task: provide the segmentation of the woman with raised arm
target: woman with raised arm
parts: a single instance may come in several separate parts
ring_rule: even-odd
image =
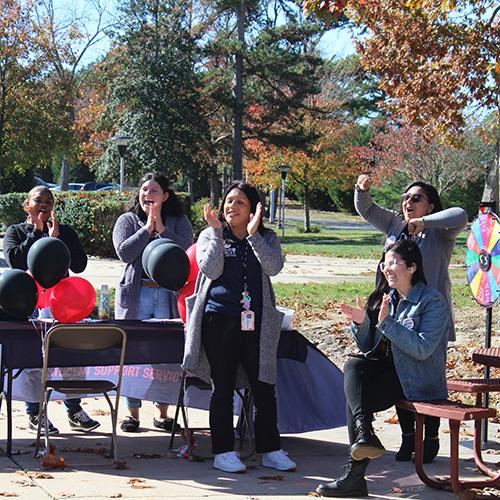
[[[255,419],[256,452],[262,453],[262,465],[282,471],[295,470],[296,465],[282,449],[277,424],[277,411],[275,391],[277,364],[277,350],[283,314],[277,311],[270,277],[279,273],[283,266],[283,258],[279,241],[274,232],[265,228],[262,222],[262,207],[256,188],[244,182],[236,181],[227,188],[218,214],[207,205],[204,208],[204,217],[209,227],[202,231],[197,242],[197,259],[200,270],[194,294],[186,299],[187,318],[185,351],[183,368],[206,381],[212,381],[213,389],[210,405],[210,426],[215,468],[228,472],[243,472],[247,470],[234,449],[233,406],[233,394],[236,387],[251,387],[256,410]]]
[[[429,285],[439,291],[444,297],[450,310],[453,311],[451,293],[451,282],[448,269],[456,238],[464,228],[467,222],[467,213],[461,208],[455,206],[444,210],[437,190],[432,185],[419,181],[411,183],[405,190],[401,198],[400,211],[395,211],[384,208],[375,203],[369,191],[372,184],[370,175],[359,175],[355,188],[355,205],[357,213],[387,236],[386,245],[403,238],[409,238],[416,242],[422,254],[424,273]],[[410,412],[397,408],[398,416],[402,431],[402,444],[396,456],[396,461],[410,461],[414,450],[414,436],[415,430],[414,415]],[[439,427],[439,419],[434,417],[426,417],[423,463],[431,463],[439,451],[438,431]],[[455,340],[454,320],[449,323],[448,340]],[[377,279],[382,277],[378,269]]]

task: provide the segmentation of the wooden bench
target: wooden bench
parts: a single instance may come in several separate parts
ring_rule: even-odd
[[[494,476],[481,480],[460,480],[459,473],[459,438],[460,422],[474,420],[474,450],[480,446],[481,426],[481,420],[487,418],[495,418],[497,413],[495,409],[472,406],[447,400],[431,402],[412,402],[405,400],[399,400],[396,405],[401,408],[414,412],[416,416],[415,457],[415,465],[418,476],[424,483],[433,488],[440,489],[450,488],[457,494],[468,488],[483,488],[488,486],[495,487],[500,486],[500,471],[491,471]],[[442,480],[432,479],[425,472],[423,468],[423,437],[425,415],[448,419],[450,432],[450,478]]]

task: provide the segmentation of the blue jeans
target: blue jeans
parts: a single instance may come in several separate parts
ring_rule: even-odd
[[[139,293],[139,299],[137,319],[163,319],[172,318],[176,312],[170,310],[169,302],[175,295],[171,292],[163,288],[153,288],[141,285]],[[136,408],[140,408],[142,403],[140,399],[131,397],[126,397],[126,404],[128,409]],[[166,403],[155,402],[156,405],[161,405]]]
[[[80,405],[81,399],[77,398],[67,399],[63,401],[65,405],[68,413],[72,415],[73,414],[83,409]],[[40,407],[38,402],[25,402],[25,410],[28,415],[38,415]]]

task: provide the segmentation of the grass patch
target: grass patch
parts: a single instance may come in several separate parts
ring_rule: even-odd
[[[332,302],[345,302],[354,304],[356,296],[359,296],[364,303],[373,290],[374,284],[370,282],[349,282],[330,283],[302,283],[298,284],[288,283],[279,283],[273,284],[277,300],[280,305],[294,309],[305,307],[312,309],[321,310],[326,307],[330,307]],[[462,285],[452,285],[452,298],[455,308],[472,307],[475,303],[468,285],[464,284]]]
[[[285,254],[298,255],[320,255],[344,258],[351,258],[380,259],[384,238],[381,232],[374,230],[364,230],[329,229],[321,226],[321,233],[310,233],[288,232],[284,237],[280,237],[283,250]],[[462,232],[457,239],[450,263],[457,264],[463,264],[465,260],[465,245],[468,233]]]

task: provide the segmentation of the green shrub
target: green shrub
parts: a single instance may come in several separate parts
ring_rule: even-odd
[[[0,225],[2,230],[5,231],[7,227],[13,224],[20,223],[26,219],[26,214],[23,209],[22,205],[28,193],[9,193],[7,194],[0,195]]]
[[[316,233],[316,234],[321,232],[321,227],[318,225],[311,224],[308,233]],[[297,225],[296,228],[297,232],[301,233],[305,233],[305,230],[303,224],[299,225]]]
[[[191,205],[191,209],[190,220],[193,227],[194,237],[194,241],[196,241],[200,232],[207,226],[206,222],[203,215],[203,206],[208,203],[210,203],[210,198],[202,198],[197,201]]]

